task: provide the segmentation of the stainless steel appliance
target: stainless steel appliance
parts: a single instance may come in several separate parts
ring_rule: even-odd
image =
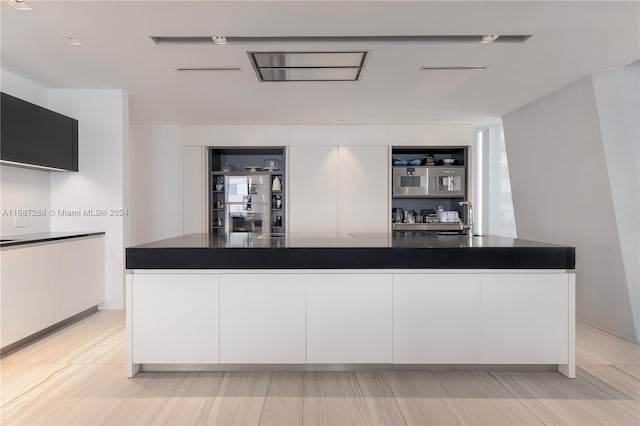
[[[258,233],[269,232],[270,223],[270,175],[266,174],[255,174],[257,175],[235,176],[225,176],[225,205],[227,219],[225,225],[225,232],[228,234],[243,233]]]
[[[427,167],[393,167],[393,188],[392,195],[395,197],[413,197],[428,196],[428,171]]]
[[[428,167],[428,196],[433,197],[465,197],[465,167],[461,167]]]

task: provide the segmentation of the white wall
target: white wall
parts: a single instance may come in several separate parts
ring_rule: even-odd
[[[63,217],[57,215],[51,218],[51,230],[56,231],[70,231],[93,230],[106,232],[105,249],[105,302],[102,309],[124,309],[124,249],[125,217],[118,212],[127,208],[125,204],[125,155],[128,155],[128,98],[126,93],[121,90],[49,90],[49,108],[78,119],[79,123],[79,173],[51,173],[51,208],[57,211],[61,209],[82,211],[79,216]],[[93,216],[84,210],[88,209],[96,215]],[[106,215],[102,215],[101,211],[106,211]]]
[[[640,337],[640,171],[640,60],[632,64],[618,69],[601,72],[593,75],[593,84],[601,132],[617,226],[618,237],[621,249],[629,297],[632,308],[636,330],[636,336]]]
[[[0,215],[1,226],[0,235],[5,236],[16,234],[43,232],[48,232],[50,229],[48,216],[28,217],[26,227],[15,228],[14,223],[14,217],[10,214],[15,213],[15,209],[42,209],[48,212],[50,205],[49,172],[19,168],[10,166],[0,166],[0,207],[2,211]],[[0,83],[1,90],[6,93],[20,98],[47,108],[48,98],[48,93],[46,88],[9,71],[2,69]]]
[[[130,229],[129,236],[131,245],[177,236],[183,234],[182,166],[178,132],[180,128],[176,125],[145,126],[131,125],[130,130],[130,183],[129,187],[130,207]]]
[[[1,87],[3,92],[43,107],[48,107],[48,90],[47,88],[19,75],[4,69],[1,69],[0,73],[1,79]]]
[[[503,116],[503,124],[508,156],[516,225],[519,238],[576,246],[577,290],[577,316],[628,339],[637,340],[638,335],[629,288],[639,284],[627,280],[625,265],[614,198],[611,191],[612,178],[610,170],[628,166],[609,161],[605,153],[601,121],[592,78],[588,77]]]

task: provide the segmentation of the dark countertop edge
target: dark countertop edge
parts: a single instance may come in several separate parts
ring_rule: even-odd
[[[47,237],[39,237],[29,238],[27,233],[24,238],[20,238],[19,236],[15,236],[15,240],[13,241],[0,242],[0,248],[20,246],[21,245],[26,245],[38,243],[55,241],[79,238],[93,236],[104,235],[106,234],[104,231],[92,232],[72,233],[60,235],[51,236]],[[7,240],[8,239],[13,239],[13,236],[8,236]]]
[[[257,256],[237,256],[238,250],[203,248],[156,248],[152,249],[134,248],[127,248],[125,257],[126,269],[292,269],[486,269],[552,269],[575,270],[575,247],[527,247],[427,248],[354,248],[285,248],[252,248],[251,253]],[[287,252],[287,256],[278,256],[282,252]]]

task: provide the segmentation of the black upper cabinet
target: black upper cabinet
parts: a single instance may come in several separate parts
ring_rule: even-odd
[[[0,130],[1,135],[0,160],[15,162],[28,165],[49,167],[71,171],[78,171],[78,121],[66,116],[1,92],[0,117],[1,115]]]

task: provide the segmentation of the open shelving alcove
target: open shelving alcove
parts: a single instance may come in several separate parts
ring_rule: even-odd
[[[269,224],[264,225],[264,232],[275,234],[284,233],[286,229],[286,190],[285,186],[286,178],[286,148],[269,146],[261,147],[253,146],[249,147],[210,147],[208,155],[209,185],[208,227],[210,235],[217,235],[226,234],[228,217],[225,196],[226,192],[225,177],[236,176],[269,175],[270,207]],[[265,169],[265,160],[275,160],[278,168],[272,169]],[[280,182],[280,188],[273,183],[277,178]]]
[[[392,194],[391,201],[392,208],[419,212],[434,212],[440,207],[446,210],[459,212],[460,218],[468,219],[464,215],[464,210],[458,203],[469,199],[470,188],[469,163],[469,152],[467,146],[393,146],[391,150],[391,175],[395,176],[393,170],[408,167],[429,167],[434,171],[447,168],[464,170],[463,185],[463,193],[453,194],[405,195],[397,196]],[[395,159],[403,160],[408,162],[417,160],[421,162],[417,165],[397,166],[393,163]],[[448,165],[442,161],[446,159],[452,159],[454,164]]]

